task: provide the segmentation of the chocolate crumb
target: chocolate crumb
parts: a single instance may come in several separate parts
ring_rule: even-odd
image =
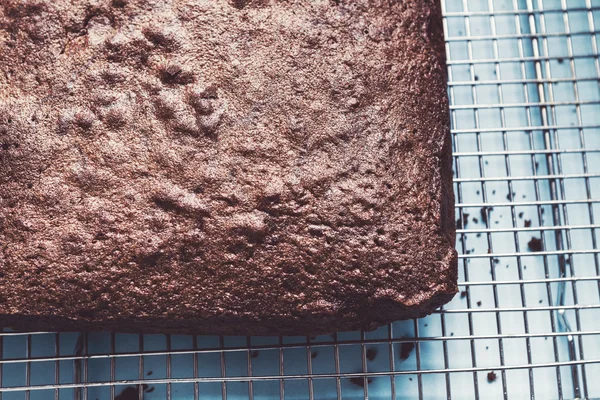
[[[532,225],[532,221],[530,220],[525,220],[524,222],[524,226],[527,227],[531,227]]]
[[[479,308],[482,304],[482,301],[477,301],[477,303],[476,303]]]
[[[472,219],[474,223],[478,223],[479,222],[478,218],[475,217]]]
[[[138,400],[139,398],[139,392],[137,387],[127,387],[114,399],[117,400]]]
[[[489,348],[489,346],[486,346],[486,350],[490,349]]]
[[[493,371],[492,371],[487,374],[487,379],[489,383],[496,381],[497,377],[496,373]]]
[[[488,213],[490,213],[493,211],[493,207],[482,207],[480,210],[481,218],[483,223],[487,225],[488,223]]]
[[[478,75],[475,75],[474,78],[475,81],[479,81],[479,79]]]
[[[528,243],[528,247],[530,251],[534,252],[538,252],[542,251],[542,242],[540,238],[532,237],[532,238]]]
[[[461,291],[460,293],[460,297],[463,298],[465,298],[467,295],[467,291]]]
[[[475,236],[477,237],[481,237],[481,233],[479,233]]]
[[[259,351],[257,350],[255,350],[251,352],[251,358],[257,358],[259,355]]]
[[[476,192],[477,195],[480,195],[480,191],[478,189]]]
[[[496,190],[492,190],[492,195],[495,195],[496,194]]]
[[[354,377],[349,379],[351,383],[357,386],[364,388],[365,384],[365,378],[361,377]],[[372,378],[367,378],[366,381],[367,384],[372,383]]]
[[[368,348],[366,352],[366,356],[367,360],[372,361],[376,358],[378,352],[377,349],[373,348]]]
[[[318,355],[319,354],[318,351],[312,351],[311,354],[311,359],[315,359]]]
[[[411,353],[415,347],[415,343],[413,342],[402,342],[400,346],[400,350],[399,357],[402,361],[408,359]]]
[[[565,60],[561,57],[560,56],[557,60],[559,64],[562,64],[564,61]]]
[[[414,380],[410,377],[409,376],[409,381],[413,381]]]
[[[456,223],[457,229],[461,229],[467,225],[468,224],[468,220],[469,214],[467,213],[463,213],[462,218],[462,222],[460,218],[458,218]]]
[[[524,212],[520,212],[518,215],[518,217],[522,219],[524,215]]]
[[[540,304],[544,301],[540,299],[539,301],[539,305]]]
[[[146,375],[149,376],[153,375],[153,371],[151,370],[149,371],[148,371]]]

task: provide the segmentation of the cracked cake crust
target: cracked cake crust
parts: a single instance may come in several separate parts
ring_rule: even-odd
[[[451,299],[458,289],[448,107],[442,22],[438,1],[431,0],[319,0],[309,1],[255,0],[83,0],[27,1],[3,0],[0,6],[0,325],[39,330],[100,330],[224,334],[280,334],[311,335],[341,330],[368,329],[396,320],[424,316]]]

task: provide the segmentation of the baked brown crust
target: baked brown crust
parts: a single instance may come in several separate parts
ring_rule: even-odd
[[[0,1],[0,6],[0,324],[24,329],[97,330],[226,334],[315,334],[339,330],[368,329],[396,320],[424,316],[451,299],[457,290],[457,264],[443,33],[437,0],[209,0],[109,0]]]

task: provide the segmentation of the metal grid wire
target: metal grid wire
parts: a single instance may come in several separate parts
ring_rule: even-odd
[[[599,49],[600,0],[443,0],[451,105],[460,279],[461,294],[445,307],[424,319],[398,322],[372,332],[352,332],[320,337],[233,337],[21,332],[0,329],[0,400],[25,399],[280,399],[529,398],[600,398],[600,272],[598,244],[600,205],[600,69]]]

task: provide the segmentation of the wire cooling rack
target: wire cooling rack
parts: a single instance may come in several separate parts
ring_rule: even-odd
[[[600,67],[599,52],[600,0],[443,0],[451,104],[460,279],[461,292],[451,303],[425,319],[398,322],[372,332],[353,332],[321,337],[225,337],[75,333],[14,332],[7,328],[0,330],[0,400],[29,399],[151,400],[156,399],[439,399],[600,398],[600,273],[598,243],[600,207]]]

